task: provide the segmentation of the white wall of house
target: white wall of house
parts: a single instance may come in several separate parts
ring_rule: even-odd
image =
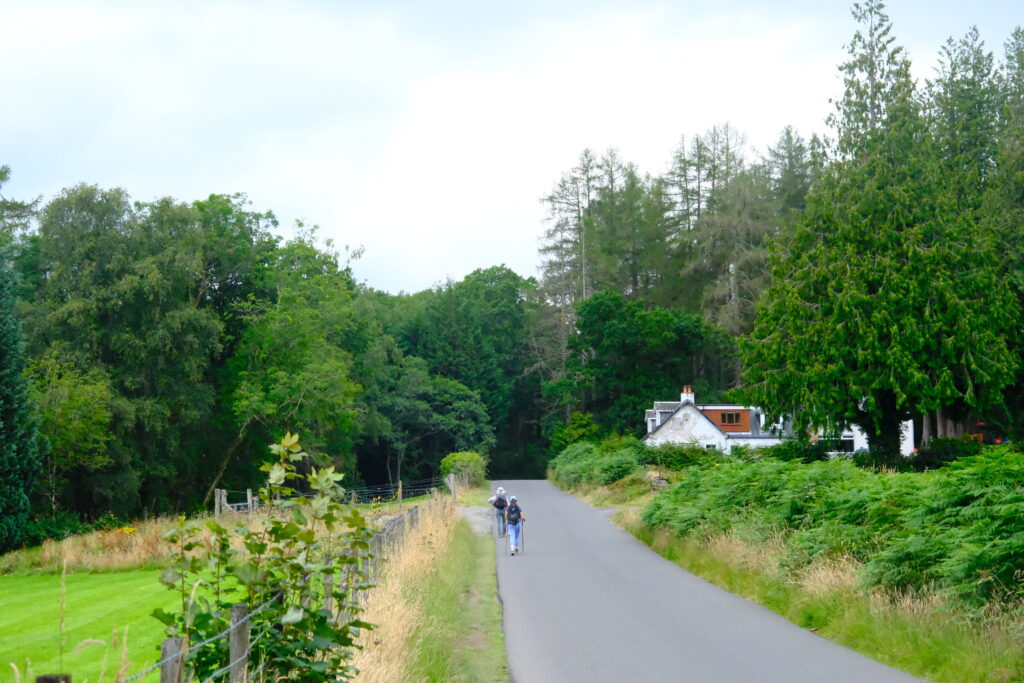
[[[653,447],[665,443],[693,443],[705,447],[713,447],[723,451],[727,450],[727,440],[722,432],[692,404],[685,404],[653,434],[648,435],[646,442]]]
[[[729,440],[730,448],[728,452],[731,452],[731,447],[740,446],[744,446],[754,448],[762,448],[780,444],[784,440],[780,437],[763,437],[751,438],[735,437]]]
[[[914,453],[914,426],[912,420],[903,421],[901,432],[901,454],[908,457]],[[867,437],[863,430],[856,425],[852,425],[848,431],[852,433],[854,444],[854,450],[865,449],[869,448]]]

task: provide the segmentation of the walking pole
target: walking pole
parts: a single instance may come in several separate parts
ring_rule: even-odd
[[[521,519],[520,524],[519,552],[524,554],[525,550],[525,519]]]
[[[511,535],[506,529],[504,548],[505,555],[507,556],[509,552],[510,542],[510,537]]]

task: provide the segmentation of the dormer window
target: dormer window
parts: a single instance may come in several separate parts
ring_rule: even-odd
[[[724,412],[721,414],[722,424],[740,424],[740,412]]]

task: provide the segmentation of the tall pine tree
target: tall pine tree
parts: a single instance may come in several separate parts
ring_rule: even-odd
[[[24,376],[24,343],[19,323],[15,315],[16,287],[13,270],[5,253],[0,259],[0,553],[20,545],[30,510],[29,497],[39,465],[36,437],[37,433],[35,417],[29,406],[27,381]]]

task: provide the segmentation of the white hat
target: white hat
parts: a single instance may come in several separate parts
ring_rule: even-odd
[[[517,497],[515,495],[511,495],[509,498],[510,501],[517,501]]]
[[[497,489],[496,493],[502,494],[506,492],[505,491],[504,488],[499,486]]]

